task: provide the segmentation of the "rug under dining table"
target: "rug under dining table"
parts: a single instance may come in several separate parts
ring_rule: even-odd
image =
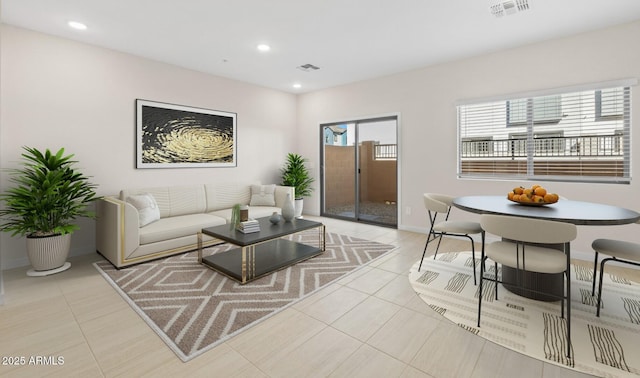
[[[409,279],[413,288],[430,307],[446,318],[478,336],[540,360],[602,377],[623,377],[640,375],[640,284],[605,272],[603,288],[603,304],[600,317],[596,317],[596,299],[592,294],[592,269],[580,264],[572,264],[571,269],[571,340],[573,358],[566,358],[566,321],[560,317],[560,302],[545,302],[528,299],[510,292],[500,285],[496,301],[494,282],[485,281],[480,328],[477,324],[479,287],[474,285],[471,252],[438,253],[436,260],[431,257],[426,257],[421,268],[418,272],[419,260],[414,264],[409,273]],[[494,277],[494,264],[487,259],[487,276]]]

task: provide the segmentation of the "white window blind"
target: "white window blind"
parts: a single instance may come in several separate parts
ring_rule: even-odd
[[[557,93],[468,103],[457,107],[458,117],[458,176],[470,178],[492,178],[558,181],[607,182],[630,183],[631,138],[631,85],[626,84],[606,87],[601,85]]]

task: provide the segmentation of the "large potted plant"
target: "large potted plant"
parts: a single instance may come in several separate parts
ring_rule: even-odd
[[[15,184],[0,195],[0,200],[5,204],[0,210],[0,231],[10,232],[14,235],[26,236],[28,257],[33,269],[26,273],[31,276],[40,276],[52,274],[68,269],[71,265],[66,261],[69,252],[71,234],[79,227],[72,222],[79,217],[95,218],[95,213],[86,206],[96,198],[95,185],[90,183],[88,177],[74,169],[73,155],[65,155],[63,147],[54,154],[48,149],[43,153],[35,148],[23,147],[21,167],[9,170],[9,181]]]
[[[295,188],[295,216],[299,218],[302,216],[303,204],[303,198],[310,196],[313,189],[310,185],[314,182],[314,178],[311,175],[305,164],[308,160],[297,154],[289,153],[285,165],[281,170],[282,176],[282,185],[287,186],[291,186]]]

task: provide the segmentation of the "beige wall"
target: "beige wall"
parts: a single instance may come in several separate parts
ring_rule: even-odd
[[[640,78],[640,49],[634,48],[640,38],[640,21],[612,28],[545,42],[431,67],[301,95],[298,99],[298,141],[301,153],[316,161],[319,159],[319,143],[312,135],[318,135],[319,124],[358,119],[393,113],[399,113],[400,177],[399,207],[401,211],[400,228],[425,232],[427,221],[422,202],[422,193],[428,191],[449,193],[453,195],[480,194],[504,194],[514,186],[531,183],[515,181],[484,181],[460,180],[456,178],[456,102],[465,99],[478,98],[627,78]],[[600,184],[543,183],[553,191],[576,200],[591,200],[640,210],[639,188],[636,178],[630,185]],[[574,250],[590,251],[590,242],[593,237],[602,235],[628,237],[639,242],[637,225],[590,228],[582,225]],[[632,174],[640,164],[640,137],[634,132]],[[305,200],[305,209],[313,214],[319,212],[319,193],[314,193],[314,197]],[[632,106],[636,113],[632,128],[637,129],[640,107],[640,92],[636,85]],[[452,216],[475,217],[456,210]]]
[[[295,95],[209,75],[19,28],[3,25],[1,36],[1,70],[0,95],[3,100],[0,115],[0,161],[3,168],[15,166],[23,145],[54,149],[61,147],[76,155],[80,168],[99,185],[99,195],[116,193],[123,187],[155,186],[209,182],[217,180],[257,180],[267,183],[276,183],[287,152],[295,151],[296,117],[296,99]],[[135,169],[135,98],[213,109],[237,113],[238,168],[158,169]],[[23,238],[11,238],[4,232],[0,237],[3,269],[27,264]],[[93,222],[85,220],[73,238],[72,254],[95,253]],[[3,172],[1,189],[6,188],[6,176]]]
[[[30,31],[3,25],[1,34],[0,131],[0,164],[3,169],[13,165],[23,145],[55,148],[63,146],[76,155],[86,173],[93,176],[102,194],[112,193],[124,186],[160,185],[221,180],[257,179],[266,182],[274,181],[287,152],[298,152],[309,159],[311,172],[319,180],[319,124],[346,120],[368,118],[399,113],[399,206],[401,210],[400,228],[424,232],[426,223],[421,194],[425,191],[439,191],[454,194],[501,194],[522,182],[498,182],[458,180],[456,176],[456,120],[455,103],[460,100],[619,79],[640,77],[640,50],[634,47],[640,39],[640,21],[604,30],[546,42],[297,96],[200,73]],[[138,98],[188,105],[238,113],[238,168],[160,170],[136,170],[135,165],[134,102]],[[639,209],[638,185],[635,180],[629,185],[600,184],[587,186],[583,184],[544,183],[549,189],[576,200],[591,200]],[[576,248],[587,252],[593,236],[627,237],[639,241],[635,225],[592,228],[582,227]],[[24,254],[24,240],[1,234],[0,241],[3,269],[27,264]],[[73,244],[73,253],[92,253],[94,248],[93,224],[85,221]],[[319,214],[320,194],[317,189],[305,202],[305,213]],[[634,138],[632,169],[640,165],[640,138]],[[636,86],[632,104],[637,113],[640,108],[640,97]],[[6,175],[2,173],[1,189],[6,186]],[[473,216],[457,211],[454,216]]]

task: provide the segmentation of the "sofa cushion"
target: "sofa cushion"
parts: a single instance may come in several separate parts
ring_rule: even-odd
[[[246,205],[249,204],[251,193],[249,184],[227,183],[217,183],[213,184],[205,184],[207,210],[205,211],[209,212],[224,209],[230,209],[236,204]]]
[[[149,193],[154,197],[160,210],[160,214],[161,218],[198,213],[203,213],[206,208],[206,197],[203,185],[191,185],[189,186],[161,187],[154,188],[132,189],[123,190],[120,195],[122,200],[126,200],[127,196]]]
[[[224,218],[219,217],[207,214],[193,214],[189,215],[184,215],[166,218],[163,218],[140,229],[140,245],[163,241],[185,236],[190,235],[196,235],[203,228],[224,225],[226,222]]]
[[[127,197],[126,201],[130,203],[138,210],[139,220],[139,226],[143,227],[147,225],[160,219],[160,211],[156,201],[152,195],[148,193],[137,195],[132,195]]]
[[[275,206],[275,183],[270,185],[251,185],[251,197],[249,205],[252,206]]]

